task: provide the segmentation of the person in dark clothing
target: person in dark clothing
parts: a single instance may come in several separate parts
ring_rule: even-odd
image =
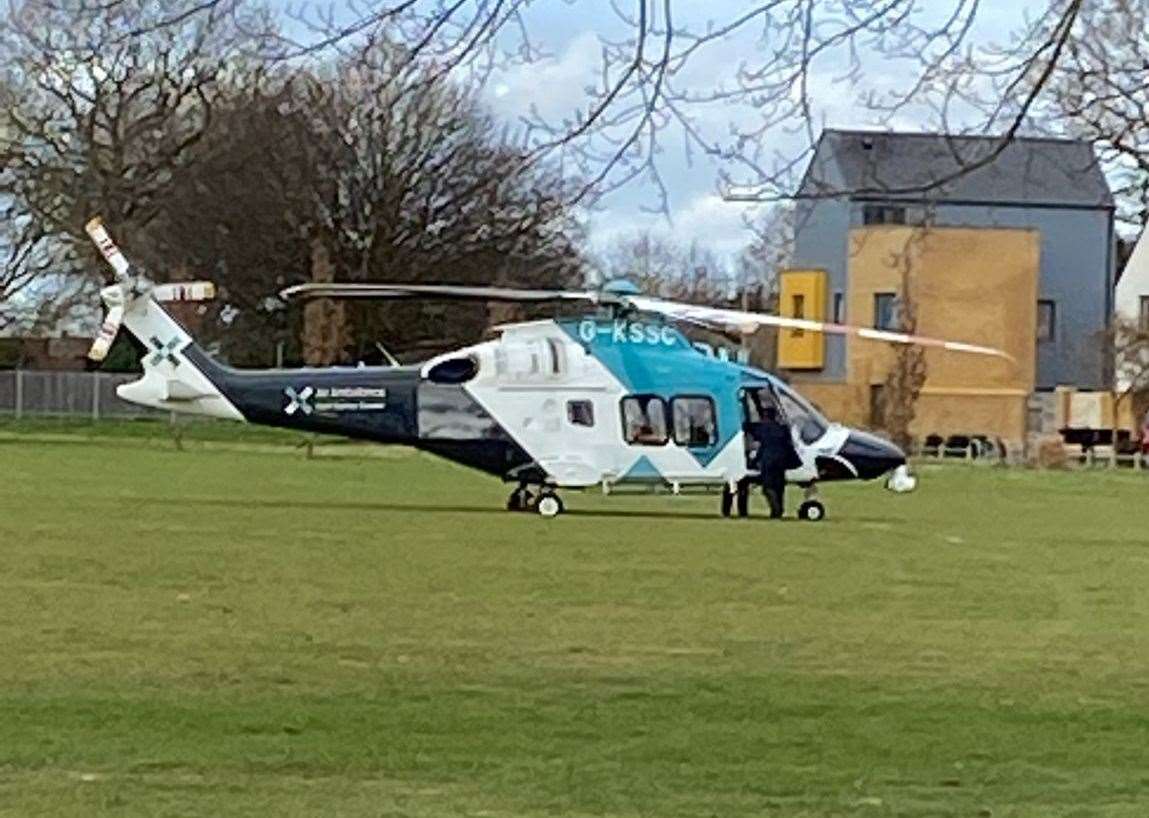
[[[750,482],[750,478],[742,478],[736,485],[733,491],[729,485],[724,485],[722,490],[721,509],[722,516],[729,517],[736,501],[737,507],[737,513],[739,517],[748,517],[748,498]]]
[[[786,483],[785,473],[787,469],[795,468],[801,465],[801,460],[794,446],[789,426],[781,421],[776,407],[768,406],[763,409],[760,422],[746,424],[744,431],[758,443],[754,466],[759,473],[759,480],[770,508],[770,518],[780,518],[783,514]],[[740,513],[744,501],[739,497]]]

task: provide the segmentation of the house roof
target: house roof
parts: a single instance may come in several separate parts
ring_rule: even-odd
[[[942,134],[826,129],[822,135],[799,191],[799,196],[847,195],[859,198],[889,198],[993,204],[1018,204],[1112,208],[1114,199],[1089,142],[1065,139],[1016,137],[991,159],[1000,145],[1001,136],[958,136]],[[966,170],[980,161],[986,164]]]

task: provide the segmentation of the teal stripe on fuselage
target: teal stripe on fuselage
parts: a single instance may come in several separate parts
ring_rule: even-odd
[[[739,388],[746,385],[768,383],[768,376],[742,365],[712,357],[699,351],[677,328],[640,317],[633,319],[604,319],[598,318],[562,319],[557,322],[566,333],[600,361],[632,394],[654,394],[667,401],[674,396],[705,395],[714,399],[718,425],[718,442],[713,446],[688,449],[699,463],[705,467],[741,431],[742,415],[739,403]]]

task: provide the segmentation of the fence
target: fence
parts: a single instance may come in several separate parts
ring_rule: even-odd
[[[962,438],[960,443],[952,440],[940,443],[915,444],[910,454],[918,463],[963,461],[980,464],[1018,466],[1032,463],[1026,452],[1019,450],[1008,450],[1003,444],[975,439],[969,440]],[[1099,445],[1086,448],[1076,445],[1064,445],[1064,466],[1071,469],[1131,469],[1136,471],[1149,470],[1149,456],[1138,449],[1130,451],[1121,451],[1110,445]]]
[[[117,386],[138,379],[139,375],[91,372],[10,370],[0,372],[0,414],[17,418],[53,416],[90,419],[159,416],[167,413],[128,403],[120,399],[115,392]]]

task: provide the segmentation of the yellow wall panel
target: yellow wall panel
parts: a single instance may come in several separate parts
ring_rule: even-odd
[[[1017,362],[927,349],[926,354],[927,377],[911,428],[916,435],[988,434],[1019,443],[1026,431],[1026,396],[1034,389],[1037,281],[1040,262],[1040,237],[1037,230],[883,225],[856,228],[850,231],[846,305],[851,324],[870,325],[874,319],[876,293],[898,293],[907,278],[917,310],[919,334],[992,346],[1008,351]],[[871,388],[884,382],[894,358],[892,346],[850,337],[847,341],[845,381],[831,382],[798,373],[791,385],[825,407],[832,418],[851,425],[867,425],[871,419]],[[797,346],[791,359],[782,357],[783,344],[794,342],[780,332],[779,366],[801,369],[783,361],[808,361],[808,351]],[[808,286],[799,275],[790,286],[790,292],[804,292],[800,287]],[[787,293],[787,273],[783,273],[781,292]],[[787,314],[787,300],[780,303],[782,314]]]
[[[1040,260],[1039,231],[1026,229],[887,226],[871,226],[851,230],[847,300],[855,324],[870,324],[873,318],[875,293],[900,292],[903,277],[908,277],[918,316],[917,333],[1005,349],[1017,362],[927,349],[927,388],[954,387],[1032,391],[1034,387],[1037,285]],[[858,383],[882,383],[893,360],[893,350],[886,344],[849,339],[847,357],[847,381]]]
[[[780,316],[802,318],[821,321],[825,320],[826,302],[826,272],[821,270],[785,270],[780,273]],[[779,330],[778,343],[778,364],[781,368],[795,370],[821,369],[824,365],[824,337],[822,333],[805,330],[784,328]]]

